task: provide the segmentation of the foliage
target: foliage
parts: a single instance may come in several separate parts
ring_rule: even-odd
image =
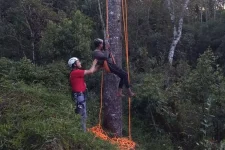
[[[7,3],[5,0],[1,0],[2,6],[1,4],[2,10],[2,16],[5,16],[1,20],[1,24],[2,22],[0,33],[1,37],[0,41],[1,45],[1,56],[17,59],[22,58],[23,56],[27,57],[33,61],[36,61],[38,52],[39,44],[41,37],[41,33],[46,27],[46,23],[50,20],[56,20],[57,17],[55,12],[50,8],[43,4],[41,0],[13,0]]]
[[[224,109],[220,106],[224,105],[224,77],[221,69],[216,63],[216,58],[209,48],[198,60],[198,65],[197,63],[196,69],[194,69],[182,80],[175,86],[171,89],[170,94],[171,92],[170,98],[173,98],[176,109],[177,116],[177,120],[180,124],[183,131],[186,135],[188,139],[186,145],[190,145],[191,142],[195,148],[193,141],[206,141],[206,142],[200,142],[203,146],[207,147],[207,140],[209,142],[210,137],[212,137],[218,141],[220,141],[221,137],[221,132],[225,132],[223,127],[218,130],[218,123],[224,124],[224,119],[220,122],[220,118],[219,116],[223,114]],[[212,147],[216,144],[213,142]]]
[[[54,89],[60,89],[62,90],[68,87],[69,83],[68,82],[69,71],[67,67],[66,66],[65,62],[58,62],[44,66],[37,66],[32,63],[29,59],[24,58],[17,62],[11,61],[5,58],[1,58],[0,61],[1,70],[0,72],[1,76],[0,80],[4,85],[7,81],[9,85],[10,84],[16,83],[21,81],[29,85],[36,84],[40,84],[50,88],[50,87]]]
[[[174,65],[168,68],[167,62],[173,27],[170,23],[170,17],[164,0],[129,0],[128,15],[129,49],[130,67],[132,88],[136,92],[136,97],[132,98],[132,130],[133,140],[138,142],[138,149],[195,149],[220,149],[224,147],[225,130],[224,126],[225,122],[224,98],[225,94],[224,65],[225,55],[224,51],[225,45],[225,13],[222,1],[217,0],[211,1],[191,0],[184,18],[183,32],[174,57]],[[97,0],[13,0],[9,1],[0,0],[0,89],[0,129],[1,149],[39,149],[42,145],[42,149],[112,149],[109,145],[93,138],[90,134],[84,134],[79,132],[78,118],[74,114],[71,101],[69,103],[68,81],[69,69],[66,62],[72,55],[80,58],[85,69],[91,64],[91,41],[97,37],[101,37],[103,28],[100,20]],[[92,126],[98,123],[99,102],[100,84],[100,72],[86,78],[89,91],[88,111],[89,115],[88,124]],[[124,124],[127,124],[128,103],[124,99]],[[105,18],[105,3],[100,1],[103,12]],[[125,136],[129,133],[126,125],[123,131]],[[175,6],[179,6],[182,1],[175,0]],[[180,8],[175,8],[179,13]]]
[[[46,31],[43,36],[41,50],[43,54],[43,59],[48,62],[50,62],[58,58],[59,59],[67,59],[73,56],[75,56],[82,60],[89,61],[90,61],[90,45],[91,41],[90,37],[92,32],[91,26],[92,28],[92,21],[81,13],[80,11],[75,11],[72,15],[71,19],[64,19],[59,25],[52,22],[49,23],[47,28]]]
[[[66,95],[59,92],[57,93],[51,90],[50,91],[45,88],[41,86],[28,86],[22,83],[18,83],[10,87],[2,88],[0,95],[1,99],[0,103],[1,109],[1,123],[0,127],[1,135],[0,133],[1,138],[0,147],[4,149],[47,149],[51,147],[55,147],[56,149],[60,149],[60,147],[64,149],[78,149],[76,148],[85,149],[104,149],[106,148],[113,149],[113,147],[97,139],[93,139],[94,137],[88,133],[86,134],[81,131],[80,124],[80,120],[78,116],[74,114],[74,109],[69,97],[68,98],[69,94]]]
[[[211,146],[212,148],[218,146],[215,141],[210,141],[210,136],[218,142],[223,138],[222,134],[224,133],[224,119],[220,118],[224,115],[224,109],[220,106],[224,106],[224,97],[225,93],[224,88],[224,77],[221,68],[216,63],[216,58],[212,51],[209,48],[205,53],[201,55],[197,62],[198,63],[195,69],[191,69],[186,63],[182,62],[176,65],[173,71],[173,77],[171,86],[164,89],[164,82],[166,78],[161,72],[163,70],[156,68],[149,73],[151,74],[136,74],[134,80],[139,82],[135,82],[135,90],[137,95],[132,104],[133,115],[143,121],[137,127],[149,125],[145,131],[157,134],[164,134],[168,131],[172,135],[171,139],[176,146],[190,149],[197,148],[195,149]],[[140,138],[136,137],[137,141]]]
[[[212,52],[213,51],[208,50],[198,59],[198,63],[196,69],[191,72],[186,80],[184,81],[182,89],[184,93],[184,97],[181,99],[186,100],[191,100],[194,104],[195,102],[200,103],[204,103],[204,102],[209,96],[217,97],[219,101],[223,100],[223,96],[224,88],[223,89],[224,83],[224,79],[221,68],[216,64],[216,59]]]

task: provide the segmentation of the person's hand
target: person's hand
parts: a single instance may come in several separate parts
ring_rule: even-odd
[[[98,61],[99,60],[95,59],[94,58],[93,65],[96,65]]]
[[[106,50],[109,50],[110,49],[110,45],[107,41],[105,46]]]

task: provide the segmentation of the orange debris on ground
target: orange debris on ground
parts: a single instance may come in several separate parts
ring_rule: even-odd
[[[101,127],[102,126],[98,125],[89,129],[88,130],[96,135],[96,137],[98,137],[103,140],[108,141],[113,144],[116,144],[119,148],[121,150],[134,150],[135,148],[136,143],[131,140],[130,140],[127,138],[110,138]]]

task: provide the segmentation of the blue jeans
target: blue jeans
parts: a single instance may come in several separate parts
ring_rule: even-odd
[[[81,115],[81,124],[84,131],[86,132],[86,121],[87,117],[86,104],[86,95],[83,93],[72,93],[73,95],[73,99],[75,103],[76,108],[75,111],[76,113]]]

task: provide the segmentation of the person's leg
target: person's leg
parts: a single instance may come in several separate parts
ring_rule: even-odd
[[[120,78],[119,87],[118,91],[117,96],[126,96],[124,95],[123,95],[122,91],[124,82],[123,78]]]
[[[74,102],[75,105],[74,110],[76,114],[79,114],[78,104],[77,99],[77,94],[73,92],[72,93],[72,98]]]
[[[80,114],[81,118],[81,123],[83,131],[86,132],[86,120],[87,116],[86,109],[86,104],[85,95],[83,94],[79,94],[77,97],[78,109],[79,109],[78,113]]]
[[[129,88],[128,76],[126,72],[115,64],[113,64],[109,63],[108,65],[111,72],[112,73],[116,75],[121,79],[119,84],[119,88],[122,88],[125,83],[126,88]]]
[[[128,76],[127,72],[126,72],[122,69],[117,66],[118,65],[112,64],[108,64],[110,71],[119,77],[120,77],[120,81],[119,85],[118,96],[125,96],[122,94],[122,90],[124,83],[125,85],[128,90],[128,92],[130,96],[134,96],[134,94],[131,90],[129,85]]]
[[[81,117],[82,128],[85,133],[86,131],[86,123],[87,115],[86,106],[86,102],[83,102],[83,106],[82,110]]]
[[[85,100],[83,104],[84,108],[84,112],[82,116],[83,120],[83,129],[86,133],[86,127],[87,113],[87,107],[86,103],[87,97],[87,93],[85,92],[84,96],[84,100]]]
[[[117,96],[125,96],[122,94],[122,90],[124,83],[124,78],[125,78],[124,74],[125,76],[124,72],[127,73],[124,71],[116,65],[114,64],[108,64],[109,68],[111,72],[112,73],[118,76],[119,77],[120,77],[119,87],[118,91]]]

